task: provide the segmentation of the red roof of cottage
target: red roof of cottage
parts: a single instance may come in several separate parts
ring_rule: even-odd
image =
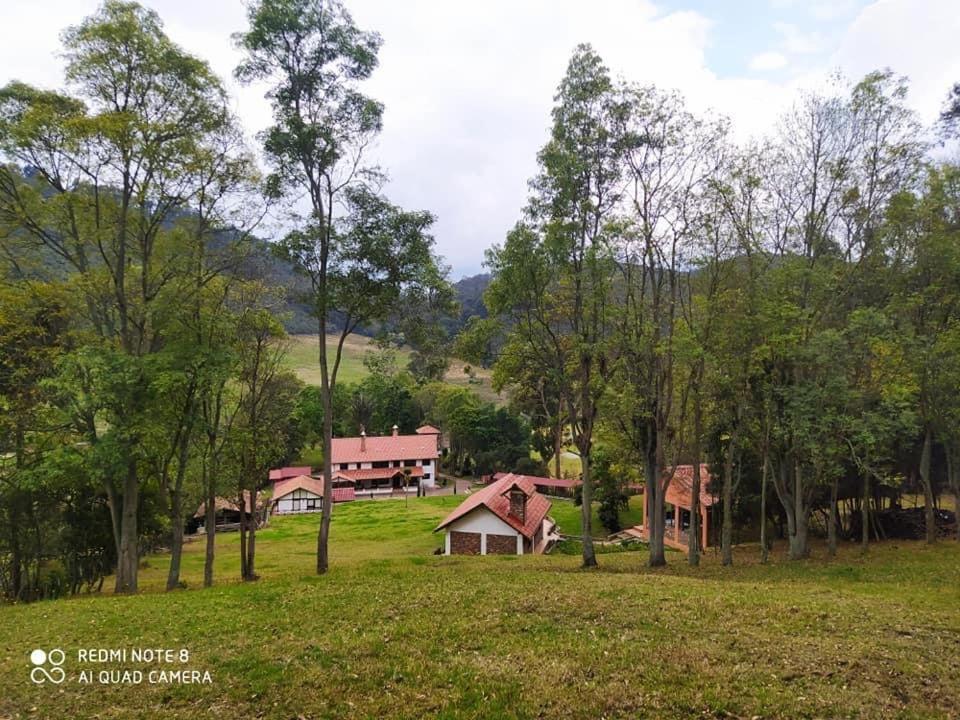
[[[436,438],[431,435],[390,435],[384,436],[366,437],[363,451],[361,451],[361,442],[364,438],[359,437],[333,438],[331,450],[332,464],[367,462],[377,462],[398,460],[435,459],[438,455]]]
[[[667,489],[665,499],[667,503],[674,504],[689,508],[691,506],[693,477],[693,465],[679,465],[673,471],[673,476]],[[716,501],[707,489],[711,478],[711,468],[706,464],[701,464],[700,505],[707,507],[712,506]],[[668,475],[671,469],[666,469]]]
[[[482,506],[492,512],[526,538],[532,539],[540,527],[550,508],[551,504],[547,498],[537,492],[532,482],[524,476],[508,474],[495,482],[475,492],[455,509],[435,528],[434,533]],[[527,496],[524,521],[509,513],[510,508],[509,491],[515,487],[521,489]]]
[[[285,467],[269,470],[269,480],[273,482],[304,475],[309,476],[313,470],[310,466],[295,466],[291,467]]]
[[[431,425],[427,424],[417,428],[416,431],[417,434],[426,434],[437,435],[441,433],[439,429]]]
[[[273,501],[276,501],[296,490],[302,489],[321,497],[323,496],[323,480],[302,475],[297,477],[288,479],[278,483],[274,487]],[[344,488],[332,488],[332,499],[334,503],[340,502],[351,501],[355,499],[355,490],[351,487]]]
[[[303,489],[316,495],[322,497],[323,493],[323,482],[307,475],[301,475],[296,477],[287,479],[274,484],[273,499],[275,501],[289,494],[298,489]]]

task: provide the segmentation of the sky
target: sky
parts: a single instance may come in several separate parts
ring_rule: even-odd
[[[836,70],[853,80],[885,66],[911,79],[910,103],[923,123],[933,123],[951,85],[960,80],[960,14],[953,0],[504,0],[344,0],[358,27],[382,34],[380,65],[363,90],[385,104],[384,129],[372,153],[391,178],[384,190],[394,204],[434,212],[436,245],[455,279],[483,271],[484,250],[502,239],[519,217],[528,195],[527,181],[536,171],[536,153],[547,139],[554,93],[576,44],[590,42],[617,78],[681,91],[694,111],[728,115],[739,142],[768,133],[803,88],[815,87]],[[171,38],[208,62],[227,82],[237,112],[250,139],[271,120],[263,87],[239,87],[230,76],[240,57],[229,36],[247,25],[242,0],[140,0],[159,13]],[[96,10],[97,0],[4,0],[0,15],[0,84],[16,79],[51,88],[63,88],[59,32]]]

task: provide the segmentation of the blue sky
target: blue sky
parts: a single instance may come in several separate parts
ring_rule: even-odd
[[[956,0],[489,0],[344,0],[360,27],[379,31],[384,39],[379,68],[365,89],[386,104],[385,128],[372,156],[391,176],[385,192],[398,204],[435,213],[437,248],[451,266],[453,279],[481,271],[484,250],[501,239],[518,218],[527,196],[527,181],[536,170],[535,157],[547,136],[552,98],[574,45],[590,41],[616,75],[633,82],[680,90],[695,111],[729,115],[738,142],[768,133],[802,88],[815,87],[838,69],[852,80],[885,66],[911,78],[910,103],[924,123],[932,123],[951,83],[960,81],[960,16]],[[97,0],[5,0],[0,22],[0,85],[14,78],[50,87],[61,87],[58,32],[96,9]],[[246,24],[241,0],[141,0],[159,13],[174,40],[209,62],[226,79],[239,59],[229,36]],[[227,80],[249,138],[270,121],[263,87],[241,88]]]
[[[776,55],[783,59],[784,66],[768,71],[780,77],[786,77],[825,58],[838,43],[849,23],[869,1],[865,0],[810,2],[784,0],[780,2],[743,2],[716,0],[699,0],[695,2],[665,2],[660,5],[667,11],[693,10],[709,18],[713,25],[705,54],[707,63],[719,76],[736,76],[757,71],[750,64],[758,57]]]

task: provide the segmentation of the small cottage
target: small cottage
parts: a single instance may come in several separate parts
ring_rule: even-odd
[[[444,555],[465,554],[471,555],[543,553],[557,539],[556,524],[548,515],[551,504],[549,500],[538,492],[530,480],[522,476],[507,474],[500,479],[473,493],[438,525],[434,532],[445,530]]]
[[[275,484],[272,499],[274,513],[279,514],[306,513],[318,512],[322,510],[323,498],[323,481],[306,475],[302,475],[297,477],[284,480]],[[333,503],[352,501],[355,497],[355,492],[352,484],[348,483],[341,484],[335,473],[332,494]]]

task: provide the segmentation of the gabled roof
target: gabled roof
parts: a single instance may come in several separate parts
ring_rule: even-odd
[[[273,501],[276,501],[298,489],[302,489],[312,493],[322,498],[323,494],[323,480],[302,475],[277,483],[274,487]],[[332,499],[333,503],[352,501],[356,499],[354,487],[345,487],[343,488],[332,488]]]
[[[333,476],[335,480],[339,477],[348,479],[356,482],[364,480],[392,478],[398,475],[404,475],[407,470],[411,478],[415,478],[422,477],[424,472],[423,467],[419,466],[403,468],[394,467],[386,468],[377,468],[346,470],[334,470]]]
[[[269,470],[269,480],[275,482],[303,475],[310,476],[312,469],[310,466],[295,466],[291,467],[285,467]]]
[[[455,509],[435,528],[434,533],[481,507],[493,513],[525,537],[532,540],[552,504],[547,498],[537,492],[533,483],[526,477],[508,474],[493,483],[475,492]],[[519,488],[527,496],[524,522],[509,513],[510,501],[508,495],[513,487]]]
[[[425,434],[433,435],[437,435],[441,434],[441,430],[431,425],[427,424],[417,428],[415,432],[422,435]]]
[[[524,478],[530,481],[535,487],[550,487],[572,489],[582,484],[580,480],[567,478],[557,478],[527,475],[513,474],[516,478]],[[511,473],[505,473],[501,472],[494,474],[493,479],[498,480]]]
[[[302,489],[321,497],[323,496],[323,482],[306,475],[301,475],[296,477],[287,479],[279,482],[274,486],[273,496],[273,500],[276,501],[298,489]]]
[[[215,499],[215,511],[227,510],[235,512],[240,512],[235,498],[226,498],[217,496]],[[245,490],[244,495],[247,514],[252,513],[251,495],[249,490]],[[205,516],[205,503],[201,503],[199,508],[194,515],[195,518],[200,518]]]
[[[673,468],[673,476],[667,488],[665,502],[683,507],[690,508],[692,503],[693,465],[681,465]],[[701,473],[700,496],[699,501],[701,506],[708,507],[715,503],[715,499],[708,490],[712,473],[710,467],[703,462],[700,467]],[[667,468],[665,475],[669,474],[671,470]]]
[[[332,438],[331,457],[333,464],[401,460],[432,459],[438,457],[437,441],[433,435],[391,435],[387,436]],[[364,439],[364,448],[361,452],[361,443]]]

